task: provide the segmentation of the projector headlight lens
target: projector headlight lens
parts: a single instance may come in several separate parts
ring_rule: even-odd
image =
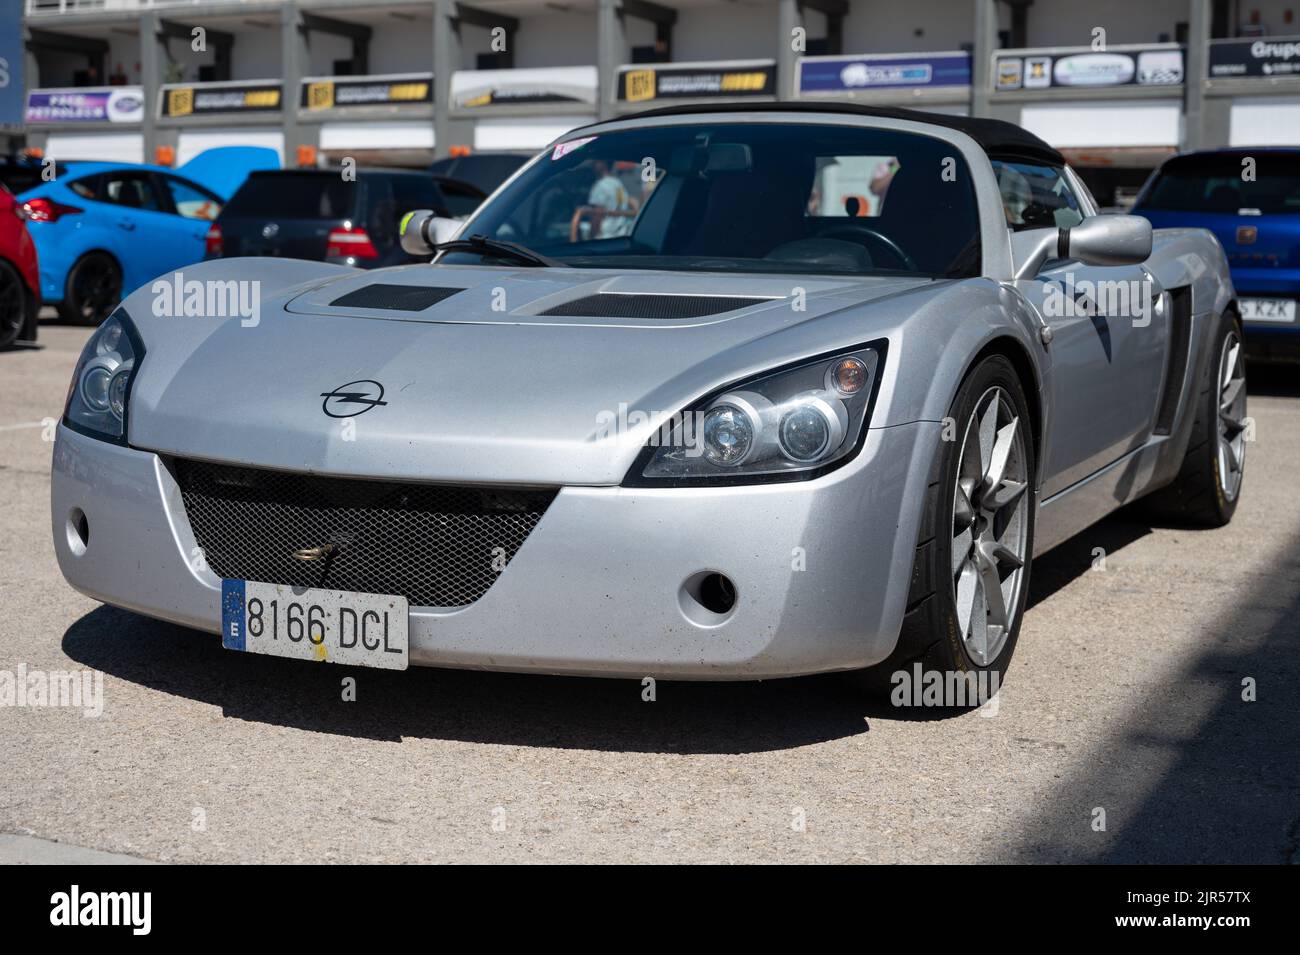
[[[115,366],[106,363],[92,365],[86,369],[81,378],[81,395],[84,402],[95,412],[103,412],[109,410],[109,385],[112,379]]]
[[[742,410],[731,405],[720,405],[709,410],[704,417],[703,436],[704,457],[711,463],[720,467],[734,467],[743,461],[753,446],[755,429],[753,420]]]
[[[117,370],[108,387],[108,402],[110,411],[118,418],[123,418],[125,413],[126,394],[132,370],[131,366]]]
[[[830,425],[825,416],[819,408],[811,404],[807,404],[787,413],[782,420],[779,433],[782,450],[794,460],[804,462],[816,460],[825,450],[830,440]]]

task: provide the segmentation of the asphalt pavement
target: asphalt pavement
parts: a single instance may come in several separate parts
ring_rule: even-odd
[[[1231,526],[1214,532],[1153,525],[1127,510],[1035,562],[1028,616],[995,712],[911,714],[864,702],[834,676],[753,683],[659,683],[655,702],[643,702],[640,682],[415,669],[402,673],[346,669],[223,651],[219,638],[103,606],[64,584],[51,546],[48,506],[52,421],[60,415],[71,369],[89,330],[45,323],[39,347],[0,355],[0,672],[97,671],[103,673],[103,713],[51,706],[0,706],[0,862],[128,857],[163,862],[487,862],[491,861],[704,862],[1297,862],[1300,849],[1300,369],[1251,369],[1250,413],[1256,420],[1241,505]],[[356,702],[343,701],[342,677],[357,678]]]

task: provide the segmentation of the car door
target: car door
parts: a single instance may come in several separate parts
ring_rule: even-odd
[[[163,193],[165,209],[173,218],[168,231],[177,237],[176,247],[172,251],[174,264],[168,268],[180,268],[204,258],[207,233],[224,205],[216,194],[192,182],[175,175],[163,173],[156,177]]]
[[[1019,283],[1020,291],[1039,313],[1050,332],[1051,415],[1043,451],[1043,498],[1048,498],[1109,465],[1145,443],[1153,433],[1169,343],[1168,313],[1153,307],[1161,289],[1144,266],[1088,266],[1074,259],[1048,261],[1033,279]],[[1013,230],[1046,227],[1069,228],[1096,211],[1063,169],[1026,163],[994,162],[1009,223]]]
[[[112,251],[123,267],[125,289],[133,289],[164,273],[202,258],[202,242],[194,255],[189,226],[170,211],[170,203],[151,170],[125,169],[104,174],[101,179],[97,199],[110,230],[120,237]]]

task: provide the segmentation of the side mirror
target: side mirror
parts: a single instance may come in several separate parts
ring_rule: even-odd
[[[1036,275],[1044,262],[1053,259],[1074,258],[1087,265],[1100,266],[1114,266],[1140,264],[1150,257],[1153,239],[1151,223],[1145,217],[1119,214],[1102,214],[1089,217],[1070,229],[1038,229],[1013,235],[1013,253],[1018,264],[1015,276],[1017,280],[1031,279]]]
[[[422,209],[407,213],[402,219],[399,229],[402,248],[410,255],[421,256],[433,254],[436,245],[450,240],[464,223],[460,221],[436,216],[432,210]]]
[[[1117,214],[1104,214],[1090,217],[1065,232],[1064,247],[1067,257],[1077,258],[1085,264],[1097,266],[1115,266],[1140,264],[1148,259],[1152,251],[1153,233],[1150,221],[1140,216]]]

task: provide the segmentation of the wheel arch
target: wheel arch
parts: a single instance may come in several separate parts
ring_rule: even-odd
[[[111,260],[117,268],[122,278],[123,290],[122,297],[125,298],[128,284],[128,278],[126,268],[120,256],[109,249],[96,244],[76,254],[67,268],[63,277],[63,301],[67,301],[70,281],[77,267],[88,257],[95,254],[102,254]]]
[[[101,255],[117,269],[119,285],[117,305],[123,300],[130,285],[131,279],[120,256],[105,248],[94,245],[76,255],[68,265],[62,281],[62,293],[56,304],[54,300],[49,300],[47,304],[55,304],[59,311],[60,319],[67,323],[80,324],[85,318],[72,308],[76,303],[72,281],[81,265],[91,256]]]
[[[1041,392],[1041,379],[1036,365],[1022,342],[1014,336],[1004,334],[995,337],[985,343],[969,362],[953,392],[954,398],[961,384],[981,362],[994,355],[1000,355],[1009,361],[1021,381],[1030,413],[1035,462],[1039,462],[1039,471],[1041,476],[1044,418],[1044,411]]]
[[[98,245],[95,245],[84,250],[75,256],[68,270],[69,276],[74,268],[87,257],[93,254],[101,254],[106,256],[112,260],[119,270],[125,277],[125,268],[121,258],[115,253],[109,249]]]
[[[38,329],[38,317],[41,300],[39,285],[35,290],[29,284],[23,268],[20,264],[9,257],[4,255],[0,255],[0,263],[11,270],[17,279],[19,287],[24,293],[22,305],[24,311],[23,326],[18,335],[19,339],[30,341],[36,340]]]

